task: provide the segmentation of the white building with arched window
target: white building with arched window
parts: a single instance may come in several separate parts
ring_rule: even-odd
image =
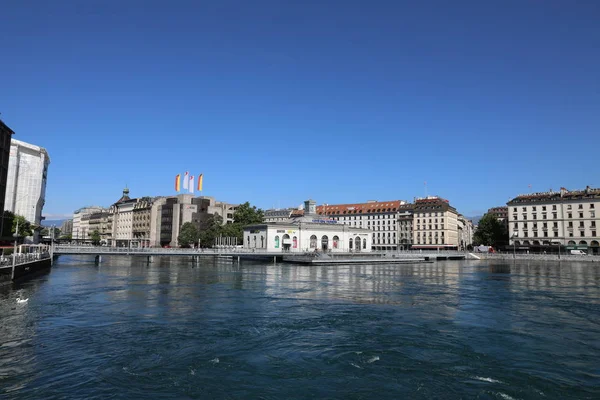
[[[370,229],[356,228],[343,224],[338,224],[336,220],[320,217],[316,212],[316,203],[312,200],[307,200],[305,204],[305,215],[288,222],[275,222],[251,225],[244,228],[244,240],[243,245],[245,249],[254,249],[258,251],[281,252],[309,252],[314,251],[337,252],[371,252],[372,246],[372,238]]]

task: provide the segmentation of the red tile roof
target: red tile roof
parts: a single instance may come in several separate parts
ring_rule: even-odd
[[[394,212],[398,211],[400,209],[410,208],[408,204],[400,204],[404,202],[398,200],[394,200],[392,201],[388,201],[364,203],[330,205],[317,206],[317,214],[324,215],[339,215],[371,213]]]

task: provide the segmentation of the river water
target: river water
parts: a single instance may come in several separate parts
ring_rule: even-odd
[[[18,285],[0,288],[0,399],[199,399],[222,398],[301,399],[305,398],[352,399],[600,399],[600,265],[592,263],[561,263],[457,261],[403,265],[331,266],[320,267],[205,261],[199,265],[180,259],[162,259],[146,266],[141,259],[107,258],[97,267],[89,257],[61,257],[49,274]],[[25,303],[16,303],[16,297],[30,299]]]

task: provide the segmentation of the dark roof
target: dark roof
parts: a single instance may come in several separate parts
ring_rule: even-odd
[[[558,202],[564,200],[593,199],[600,198],[600,189],[594,188],[590,188],[589,186],[582,190],[570,191],[562,187],[559,192],[552,191],[520,195],[511,200],[507,204],[509,205],[521,203],[540,202]]]

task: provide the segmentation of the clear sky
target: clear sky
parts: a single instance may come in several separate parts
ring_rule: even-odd
[[[37,1],[3,1],[0,11],[0,116],[16,133],[15,138],[48,148],[51,159],[44,212],[49,218],[92,204],[108,206],[119,198],[126,184],[134,197],[174,194],[173,181],[177,172],[204,173],[204,194],[232,203],[248,201],[262,208],[296,206],[311,196],[319,204],[401,199],[410,200],[426,194],[442,196],[466,216],[476,215],[519,194],[565,187],[571,189],[600,186],[600,1],[519,0],[515,1],[316,1],[252,0],[187,1],[119,0]]]

